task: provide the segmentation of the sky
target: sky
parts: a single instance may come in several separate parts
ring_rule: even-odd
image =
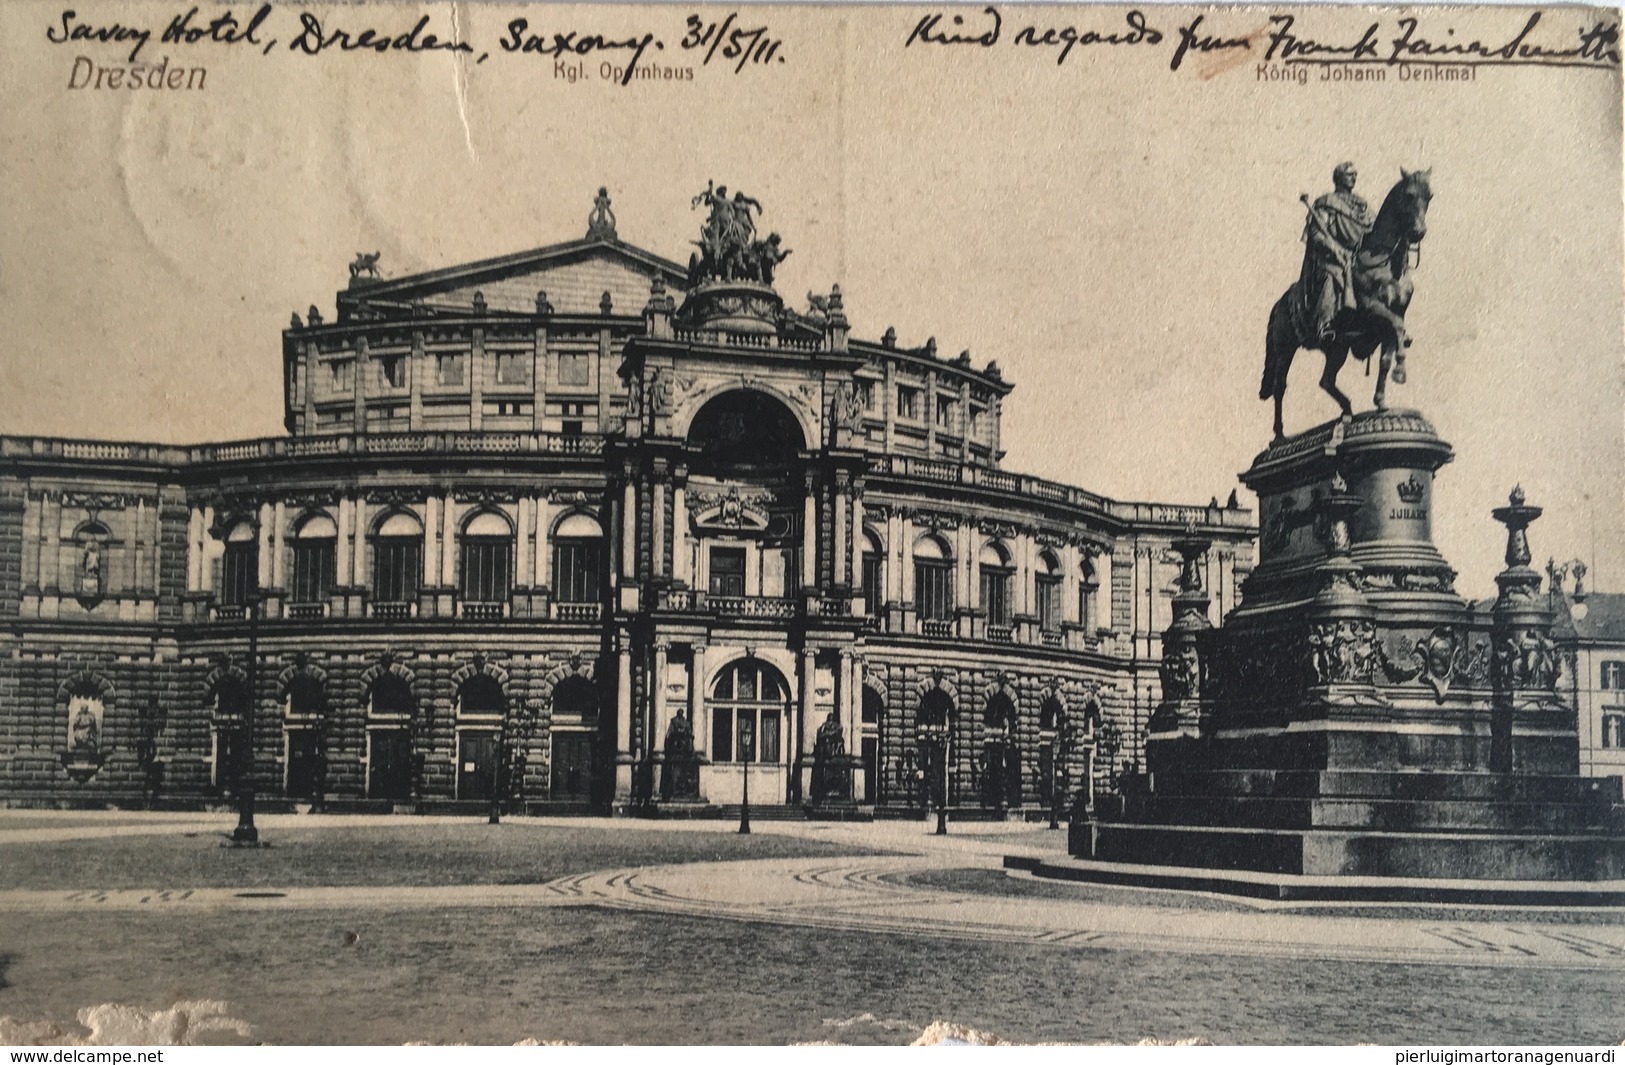
[[[276,11],[279,48],[146,46],[145,58],[207,66],[207,89],[194,93],[69,90],[75,57],[117,63],[119,47],[49,40],[63,8],[32,1],[0,7],[0,432],[188,442],[281,435],[280,333],[292,311],[331,303],[357,250],[379,250],[388,277],[580,238],[598,185],[609,186],[623,240],[683,261],[702,220],[689,201],[710,179],[754,196],[792,254],[777,287],[795,305],[839,282],[856,336],[874,338],[894,326],[901,342],[998,362],[1015,389],[1004,411],[1005,466],[1128,499],[1221,501],[1270,436],[1270,405],[1256,400],[1267,311],[1300,270],[1301,196],[1329,192],[1331,167],[1352,158],[1373,206],[1404,168],[1431,167],[1434,192],[1411,311],[1410,383],[1390,389],[1392,405],[1420,409],[1457,451],[1436,482],[1434,536],[1469,596],[1491,596],[1505,537],[1488,515],[1517,483],[1547,514],[1530,533],[1537,558],[1586,559],[1595,588],[1625,592],[1620,85],[1618,71],[1481,67],[1472,83],[1340,82],[1262,80],[1256,52],[1195,56],[1172,72],[1168,47],[1079,47],[1066,56],[1009,42],[1023,24],[1124,29],[1124,9],[1007,8],[998,48],[902,46],[927,8],[745,8],[737,25],[767,25],[784,59],[734,72],[680,47],[686,8],[351,7],[309,9],[325,26],[403,32],[421,15],[489,56],[285,53],[300,8]],[[553,57],[503,53],[498,43],[515,17],[541,31],[660,36],[657,64],[695,69],[691,80],[615,82],[556,77]],[[1289,380],[1287,431],[1305,430],[1336,412],[1316,386],[1320,357],[1301,352]],[[1432,13],[1434,31],[1506,39],[1527,21],[1527,11]],[[84,22],[163,26],[179,7],[76,3]],[[1322,10],[1298,19],[1325,40],[1356,39],[1373,14]],[[1203,29],[1238,36],[1265,28],[1271,8],[1211,11]],[[1372,382],[1352,363],[1341,379],[1360,410],[1370,407]],[[1542,32],[1572,34],[1586,12],[1552,8]],[[1151,8],[1151,23],[1170,36],[1197,11]]]

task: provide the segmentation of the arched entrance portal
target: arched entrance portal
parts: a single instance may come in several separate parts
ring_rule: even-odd
[[[577,674],[560,680],[553,690],[552,749],[549,797],[557,801],[586,802],[592,799],[594,743],[598,711],[597,689],[589,679]]]
[[[941,689],[931,689],[923,694],[916,712],[917,767],[909,784],[922,807],[952,804],[949,768],[952,755],[952,726],[955,705],[949,695]]]
[[[980,768],[980,789],[982,805],[987,808],[1004,810],[1021,804],[1021,770],[1020,753],[1016,735],[1016,709],[1008,694],[1000,690],[990,697],[984,715],[984,746]]]
[[[786,742],[791,687],[777,668],[759,659],[747,658],[730,663],[717,674],[708,693],[712,773],[707,794],[731,803],[742,797],[744,776],[749,773],[752,800],[784,801],[787,795],[788,771],[792,745]]]
[[[765,393],[749,390],[733,390],[711,398],[696,414],[690,426],[687,440],[701,449],[703,463],[725,466],[775,467],[785,464],[807,445],[796,417],[781,401]]]

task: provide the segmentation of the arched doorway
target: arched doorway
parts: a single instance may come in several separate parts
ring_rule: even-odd
[[[285,793],[290,799],[315,800],[324,789],[326,756],[325,729],[326,700],[324,686],[320,678],[310,673],[303,672],[293,675],[288,681],[284,708],[285,754]]]
[[[877,805],[884,801],[884,777],[881,771],[883,762],[881,746],[883,734],[884,702],[880,694],[872,688],[862,686],[861,730],[862,802]]]
[[[911,784],[921,807],[952,803],[949,768],[952,755],[952,729],[954,706],[952,699],[945,691],[935,688],[923,693],[916,714],[916,769]]]
[[[412,799],[417,775],[413,738],[416,700],[406,679],[392,672],[384,672],[373,681],[369,693],[367,712],[367,797],[395,802],[403,802]]]
[[[463,800],[489,801],[496,792],[500,729],[507,710],[507,698],[496,678],[484,673],[476,673],[465,680],[458,690],[458,756],[456,786],[456,798]]]
[[[592,681],[579,675],[571,675],[560,680],[553,689],[553,712],[551,722],[552,752],[548,795],[555,801],[586,802],[592,798],[594,750],[594,738],[598,715],[598,692]]]
[[[992,809],[1007,809],[1021,804],[1021,765],[1016,733],[1016,708],[1009,695],[1000,690],[989,698],[983,717],[983,748],[979,775],[982,806]]]
[[[745,773],[749,773],[753,796],[784,795],[788,783],[786,771],[792,748],[785,740],[790,704],[790,686],[779,669],[757,658],[738,659],[721,669],[711,684],[707,702],[711,724],[711,760],[714,767],[732,767],[731,784],[741,789]]]

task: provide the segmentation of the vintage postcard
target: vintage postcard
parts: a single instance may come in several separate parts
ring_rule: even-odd
[[[1087,1043],[1617,1044],[1625,1035],[1625,565],[1620,12],[1582,7],[294,4],[18,0],[0,7],[0,1043]]]

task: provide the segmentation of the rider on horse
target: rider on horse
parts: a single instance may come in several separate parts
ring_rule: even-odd
[[[1353,276],[1355,256],[1375,220],[1367,202],[1353,192],[1358,173],[1352,162],[1343,162],[1333,172],[1334,191],[1320,197],[1310,207],[1304,237],[1306,247],[1301,279],[1301,290],[1305,322],[1304,339],[1311,342],[1332,340],[1334,319],[1341,310],[1355,308]]]

